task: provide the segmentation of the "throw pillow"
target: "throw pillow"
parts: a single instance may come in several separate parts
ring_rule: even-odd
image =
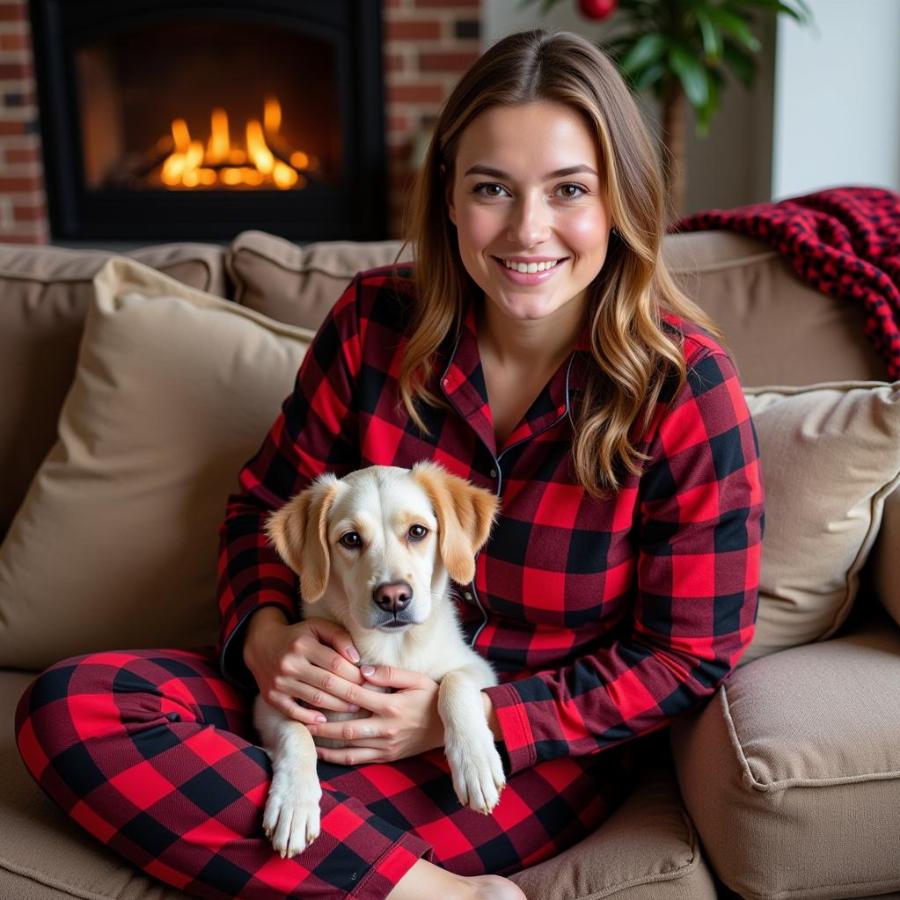
[[[260,231],[247,231],[238,235],[229,248],[224,262],[235,287],[234,297],[238,302],[278,320],[315,330],[357,272],[393,263],[403,245],[399,240],[376,242],[355,242],[341,241],[312,243],[302,247],[283,238]],[[406,247],[399,259],[405,262],[412,258],[411,248]]]
[[[95,297],[89,308],[74,381],[60,415],[57,441],[37,473],[0,549],[0,666],[38,670],[68,655],[115,647],[196,646],[214,642],[218,628],[215,589],[218,532],[228,494],[236,490],[238,469],[256,451],[291,387],[312,334],[182,284],[134,261],[111,259],[95,277]]]
[[[830,637],[847,618],[858,590],[860,573],[878,534],[886,498],[900,483],[900,382],[842,382],[793,387],[753,387],[744,391],[759,439],[766,501],[759,612],[755,637],[740,663],[745,663],[774,651]]]

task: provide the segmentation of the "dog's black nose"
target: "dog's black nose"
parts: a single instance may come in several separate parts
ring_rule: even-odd
[[[373,598],[376,605],[382,609],[394,613],[398,613],[407,607],[412,599],[413,593],[412,587],[405,581],[381,584],[373,590]]]

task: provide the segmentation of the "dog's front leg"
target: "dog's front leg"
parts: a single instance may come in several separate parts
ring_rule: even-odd
[[[322,793],[316,770],[317,756],[312,736],[303,724],[289,719],[258,697],[254,709],[254,722],[272,762],[273,776],[263,816],[263,829],[282,858],[293,856],[301,851],[320,834],[320,802]]]
[[[488,815],[499,801],[499,795],[506,783],[501,758],[494,744],[494,739],[486,720],[480,689],[484,680],[479,673],[465,669],[459,669],[448,672],[440,682],[438,708],[444,726],[445,752],[451,772],[455,792],[461,804]]]

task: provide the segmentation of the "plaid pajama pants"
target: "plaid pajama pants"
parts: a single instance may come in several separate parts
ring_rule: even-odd
[[[45,671],[28,687],[19,704],[16,724],[17,744],[25,764],[43,790],[87,831],[152,876],[191,895],[210,898],[338,897],[383,898],[421,856],[459,874],[510,873],[554,855],[597,827],[631,788],[635,767],[633,753],[618,748],[593,757],[554,759],[512,775],[491,817],[461,808],[456,798],[441,750],[389,764],[343,767],[320,762],[318,769],[323,788],[321,836],[292,860],[279,858],[260,829],[271,773],[269,758],[255,742],[248,697],[222,680],[211,649],[194,652],[174,650],[111,651],[66,659]]]

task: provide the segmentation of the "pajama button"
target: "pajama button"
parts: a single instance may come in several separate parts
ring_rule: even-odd
[[[491,478],[496,478],[497,476],[497,470],[492,468],[489,474]]]
[[[472,601],[473,597],[472,593],[469,591],[465,591],[463,595],[464,597],[467,601]]]

